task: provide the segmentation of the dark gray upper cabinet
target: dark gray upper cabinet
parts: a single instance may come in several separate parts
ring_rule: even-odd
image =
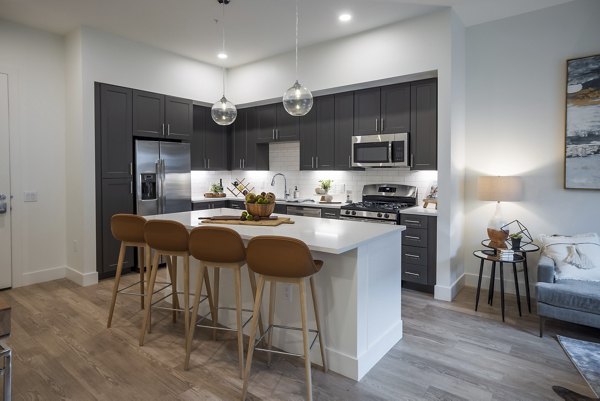
[[[321,170],[334,170],[335,142],[335,100],[333,95],[317,98],[315,103],[316,111],[316,151],[315,168]]]
[[[269,170],[268,143],[263,143],[257,144],[256,137],[256,108],[238,109],[238,115],[231,129],[232,147],[231,170]]]
[[[193,129],[193,102],[192,100],[169,96],[165,96],[165,111],[166,137],[177,139],[189,139],[192,137]]]
[[[244,160],[247,156],[247,109],[242,109],[238,111],[237,117],[233,124],[231,129],[232,149],[231,166],[232,170],[242,170]]]
[[[217,124],[212,120],[210,108],[201,106],[193,106],[193,123],[194,131],[191,140],[191,158],[192,170],[227,170],[229,166],[228,159],[228,136],[226,128]]]
[[[259,106],[254,108],[256,114],[255,119],[256,143],[264,143],[280,141],[294,141],[299,139],[299,117],[295,117],[288,114],[281,103]]]
[[[381,93],[380,88],[373,88],[371,89],[362,90],[354,92],[354,105],[355,109],[354,116],[354,135],[371,135],[380,133],[380,119],[381,109],[380,105],[381,97]]]
[[[191,100],[149,92],[133,90],[133,136],[157,138],[167,138],[187,140],[191,138],[193,130],[193,101]]]
[[[412,169],[417,170],[437,170],[437,79],[431,79],[411,83],[411,119],[410,142],[412,161]]]
[[[311,170],[315,169],[315,158],[317,151],[317,108],[315,104],[310,111],[299,120],[300,156],[300,170]],[[314,103],[318,103],[318,98],[316,98]]]
[[[410,132],[410,114],[411,86],[408,82],[404,84],[392,85],[381,88],[381,107],[380,132],[385,134]]]
[[[133,144],[132,137],[132,90],[127,88],[103,84],[100,84],[100,97],[99,101],[100,107],[96,115],[99,120],[100,137],[101,147],[101,162],[102,178],[130,178],[132,174],[132,163],[133,159],[132,148]]]
[[[115,272],[118,260],[118,256],[120,247],[120,242],[113,237],[111,230],[111,218],[114,214],[121,213],[134,213],[134,205],[132,185],[132,178],[110,179],[103,179],[102,184],[101,205],[99,206],[101,210],[101,236],[102,246],[101,260],[98,264],[100,278],[111,276]],[[125,257],[123,268],[126,271],[134,266],[133,251],[132,247],[128,247]]]
[[[161,94],[136,90],[133,90],[133,136],[160,138],[164,137],[165,128],[164,124],[165,96]]]
[[[354,134],[354,92],[335,94],[335,151],[334,156],[335,166],[335,170],[351,170],[351,164],[352,137]]]

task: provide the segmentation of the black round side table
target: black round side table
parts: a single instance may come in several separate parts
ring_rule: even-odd
[[[528,243],[523,245],[518,249],[513,249],[514,251],[519,253],[524,258],[523,263],[523,267],[525,284],[526,296],[528,307],[529,314],[531,311],[531,304],[530,293],[529,280],[527,260],[527,253],[539,251],[540,247],[533,243]],[[495,249],[490,246],[490,239],[486,239],[480,242],[485,247],[491,249]],[[491,294],[491,299],[493,302],[493,282],[492,280],[490,286]],[[509,245],[509,249],[511,249]]]
[[[473,252],[473,255],[481,260],[476,297],[475,311],[477,311],[480,294],[483,269],[485,261],[492,261],[492,273],[490,279],[490,290],[488,298],[488,304],[492,305],[493,301],[493,293],[495,277],[495,271],[496,263],[499,263],[501,294],[501,301],[502,321],[505,322],[505,305],[504,300],[505,296],[504,289],[504,282],[503,263],[511,263],[513,267],[517,303],[519,312],[519,316],[522,316],[517,272],[517,263],[523,263],[525,259],[522,255],[515,254],[509,259],[502,259],[496,255],[496,250],[480,250]]]

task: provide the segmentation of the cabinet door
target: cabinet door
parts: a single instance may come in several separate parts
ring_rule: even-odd
[[[205,115],[204,120],[205,124],[204,129],[204,153],[206,160],[208,170],[227,170],[228,166],[228,154],[227,150],[228,144],[227,130],[225,126],[218,125],[212,120],[210,107],[202,107],[203,111]]]
[[[100,111],[101,161],[102,178],[130,178],[132,174],[133,151],[132,130],[132,93],[131,89],[115,86],[102,84],[100,87]]]
[[[431,79],[418,82],[411,85],[411,128],[410,133],[411,151],[413,159],[411,167],[415,170],[437,170],[437,79]]]
[[[276,103],[277,116],[276,139],[278,141],[295,141],[299,140],[299,121],[300,117],[293,116],[288,113],[284,108],[282,103]]]
[[[410,131],[410,100],[411,96],[410,83],[387,86],[381,88],[381,110],[380,131],[383,133],[401,133]]]
[[[277,109],[275,104],[270,105],[260,106],[255,108],[255,124],[256,142],[258,143],[271,142],[275,140],[275,134],[274,130],[276,129],[277,121]]]
[[[134,197],[132,187],[132,178],[121,178],[119,179],[102,179],[102,186],[101,204],[102,234],[102,262],[100,267],[99,275],[103,278],[113,275],[116,269],[120,247],[120,242],[115,239],[112,235],[111,228],[111,218],[114,214],[121,213],[128,213],[132,214],[134,211]],[[123,268],[129,269],[134,266],[133,252],[133,248],[128,248],[125,257]]]
[[[195,202],[193,203],[192,204],[192,210],[196,211],[197,210],[206,210],[210,208],[210,203],[208,202]]]
[[[133,136],[161,138],[166,134],[164,121],[165,109],[165,96],[160,94],[136,90],[133,90]]]
[[[242,165],[245,170],[255,170],[264,169],[268,170],[268,143],[263,143],[257,146],[256,134],[257,130],[256,125],[257,125],[256,116],[256,108],[250,108],[245,110],[246,112],[246,141],[245,156],[242,161]]]
[[[358,91],[356,91],[354,95],[354,104],[355,108],[354,119],[354,136],[378,134],[380,133],[380,88],[374,88]]]
[[[238,114],[236,119],[232,126],[231,132],[232,146],[231,169],[234,170],[242,170],[244,158],[246,158],[246,148],[247,114],[247,109],[238,110]]]
[[[317,107],[313,107],[308,114],[302,117],[299,122],[300,154],[300,170],[311,170],[315,169],[316,144],[317,126]],[[318,103],[319,97],[314,100]]]
[[[165,96],[165,113],[166,133],[166,137],[177,139],[190,139],[193,132],[193,104],[192,100],[169,96]]]
[[[351,165],[352,138],[354,131],[354,92],[335,94],[335,150],[334,157],[336,170],[351,170]]]
[[[205,155],[204,134],[204,120],[206,116],[202,106],[193,106],[193,134],[190,141],[191,165],[192,170],[207,170]]]
[[[316,169],[325,170],[334,170],[335,142],[335,99],[333,95],[318,98],[316,103],[317,119],[316,146],[316,154],[315,165]]]

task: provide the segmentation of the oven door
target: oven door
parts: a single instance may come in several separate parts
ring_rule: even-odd
[[[399,134],[371,135],[367,136],[352,136],[352,167],[408,167],[408,133],[401,133]]]

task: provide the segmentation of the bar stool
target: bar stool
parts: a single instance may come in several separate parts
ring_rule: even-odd
[[[256,331],[264,287],[266,281],[270,282],[269,318],[267,333],[268,337],[268,349],[255,348],[259,350],[269,352],[268,364],[270,364],[271,349],[273,328],[301,330],[303,335],[303,353],[305,361],[306,389],[306,400],[312,400],[312,391],[310,349],[318,336],[322,359],[323,371],[327,371],[324,342],[323,341],[313,276],[322,268],[323,262],[319,260],[313,260],[310,251],[305,243],[296,239],[278,236],[258,236],[249,241],[247,251],[247,262],[250,269],[259,274],[257,292],[251,324],[249,346],[243,383],[242,400],[246,398],[248,383],[255,344]],[[273,325],[276,289],[276,284],[281,282],[297,284],[299,287],[302,328]],[[305,280],[309,276],[317,330],[308,329]],[[309,332],[317,334],[309,346]],[[276,353],[291,354],[278,351]]]
[[[141,309],[144,309],[145,287],[144,272],[145,274],[145,266],[149,266],[150,262],[150,253],[144,238],[144,227],[146,220],[140,216],[129,214],[116,214],[111,217],[111,230],[114,238],[121,242],[116,272],[107,324],[107,328],[111,328],[112,319],[116,302],[117,294],[140,296],[141,305]],[[120,281],[127,246],[128,247],[136,247],[138,255],[139,280],[123,288],[119,289]],[[140,292],[131,292],[125,291],[130,288],[139,284]]]
[[[212,291],[214,308],[212,312],[213,320],[213,326],[204,325],[200,324],[204,317],[190,327],[188,338],[184,368],[188,370],[191,350],[195,329],[197,327],[213,328],[213,339],[216,335],[216,330],[237,331],[238,351],[240,377],[243,378],[243,329],[250,319],[242,324],[242,312],[252,312],[252,310],[242,309],[241,286],[241,269],[246,263],[246,250],[242,239],[236,231],[223,227],[202,226],[194,229],[190,232],[189,251],[192,256],[200,261],[200,272],[197,276],[195,291],[195,297],[193,302],[192,319],[197,316],[201,295],[201,288],[209,267],[214,269],[213,283],[214,287]],[[236,308],[226,307],[219,307],[219,277],[221,268],[232,269],[234,274],[236,304]],[[236,310],[236,329],[218,327],[218,309]],[[254,273],[248,268],[249,278],[254,298],[256,294],[256,284]],[[259,316],[259,326],[261,334],[263,334],[262,322]]]
[[[185,334],[186,340],[189,330],[189,254],[188,250],[189,234],[187,228],[179,222],[166,220],[149,220],[144,227],[144,235],[147,245],[155,250],[153,258],[147,293],[144,318],[140,332],[139,345],[143,346],[146,330],[150,331],[151,309],[153,305],[167,298],[171,295],[172,299],[172,308],[159,307],[163,309],[173,310],[173,322],[176,322],[177,311],[184,311]],[[166,256],[168,269],[170,274],[172,291],[154,302],[152,300],[160,256]],[[179,304],[177,286],[177,257],[182,257],[184,262],[184,289],[183,293],[184,303],[183,310]],[[212,295],[208,292],[208,298],[212,308]]]

